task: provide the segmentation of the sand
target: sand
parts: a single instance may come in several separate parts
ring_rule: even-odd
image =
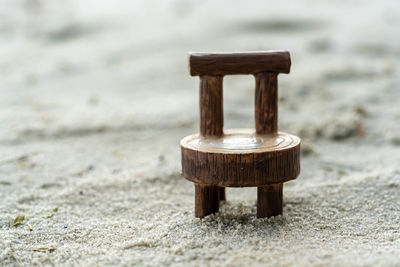
[[[400,7],[397,1],[319,1],[303,0],[281,3],[262,1],[136,1],[29,1],[1,0],[0,5],[0,193],[0,266],[79,266],[130,265],[153,266],[400,266],[400,74]],[[218,213],[201,220],[193,217],[193,185],[180,176],[179,139],[198,131],[198,79],[190,77],[187,70],[187,51],[232,51],[266,49],[290,49],[293,63],[290,75],[280,75],[280,129],[302,137],[302,172],[298,179],[285,184],[283,215],[268,219],[255,219],[256,188],[227,189],[227,200]],[[253,113],[254,81],[249,75],[225,78],[225,127],[253,127]],[[13,226],[14,217],[22,213],[26,217],[20,225]]]

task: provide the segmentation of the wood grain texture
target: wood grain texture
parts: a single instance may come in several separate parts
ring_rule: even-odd
[[[200,77],[200,134],[204,136],[221,136],[223,133],[223,86],[222,84],[223,80],[223,76],[214,76],[206,75]]]
[[[279,73],[289,73],[291,64],[290,55],[288,51],[267,51],[263,52],[227,53],[191,53],[189,57],[190,75],[195,76],[200,76],[200,133],[188,136],[181,140],[182,174],[185,178],[195,183],[195,217],[202,217],[218,211],[220,201],[225,199],[225,187],[258,187],[257,217],[261,218],[275,216],[282,213],[282,194],[283,182],[295,179],[300,172],[300,138],[284,133],[278,132],[278,86],[277,77]],[[223,130],[223,76],[233,74],[254,74],[256,82],[255,105],[255,130],[242,129],[228,130]]]
[[[265,149],[265,151],[259,150],[252,151],[248,150],[240,152],[236,151],[229,153],[223,147],[220,151],[203,147],[198,148],[188,145],[184,142],[181,142],[182,168],[182,175],[187,179],[196,183],[222,187],[232,187],[261,186],[265,185],[285,182],[296,178],[300,172],[300,139],[285,147],[275,149],[271,148]]]
[[[270,72],[260,72],[255,75],[256,84],[255,99],[255,126],[257,134],[267,134],[276,133],[278,130],[278,85],[277,78],[278,74]]]
[[[206,186],[198,184],[195,184],[195,217],[199,217],[201,218],[210,214],[218,212],[219,208],[219,203],[220,199],[219,194],[219,188],[214,186]]]
[[[290,55],[288,51],[266,51],[264,52],[227,53],[190,53],[189,58],[189,63],[190,73],[192,76],[213,75],[251,74],[255,74],[261,72],[289,73],[291,64]]]
[[[283,184],[272,184],[262,187],[258,187],[257,192],[257,217],[262,218],[276,216],[282,214],[282,204]]]

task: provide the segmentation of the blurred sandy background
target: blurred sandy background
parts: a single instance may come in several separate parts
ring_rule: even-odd
[[[47,265],[156,265],[205,266],[227,265],[340,266],[347,265],[400,266],[400,71],[400,6],[397,0],[371,1],[362,0],[234,1],[119,1],[0,0],[0,265],[24,266]],[[255,219],[256,188],[228,189],[226,202],[219,213],[200,220],[193,216],[193,184],[180,177],[179,139],[198,130],[198,79],[188,76],[187,53],[191,51],[236,51],[290,49],[293,64],[291,74],[279,76],[280,96],[280,129],[302,137],[302,172],[299,178],[284,187],[284,215],[269,219]],[[253,126],[254,79],[250,75],[224,78],[225,128]],[[12,226],[17,214],[25,214],[25,220],[19,226]]]

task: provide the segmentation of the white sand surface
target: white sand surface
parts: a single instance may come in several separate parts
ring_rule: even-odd
[[[128,265],[157,266],[400,266],[400,6],[397,0],[369,1],[364,0],[234,1],[123,1],[0,0],[0,265],[9,266],[124,266]],[[279,75],[280,95],[279,129],[302,137],[302,172],[298,179],[285,184],[283,215],[268,219],[255,219],[256,188],[227,189],[227,200],[218,213],[200,220],[193,217],[194,185],[181,177],[179,139],[198,131],[198,79],[188,76],[187,51],[235,51],[290,49],[293,61],[291,75]],[[225,77],[224,84],[225,128],[253,126],[254,80],[249,76]],[[26,217],[20,225],[13,227],[13,220],[20,213]]]

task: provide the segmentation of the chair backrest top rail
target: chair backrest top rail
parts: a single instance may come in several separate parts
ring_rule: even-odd
[[[189,67],[191,76],[216,75],[254,74],[264,72],[289,73],[291,64],[290,53],[287,51],[255,51],[251,52],[203,53],[194,52],[189,54]]]

